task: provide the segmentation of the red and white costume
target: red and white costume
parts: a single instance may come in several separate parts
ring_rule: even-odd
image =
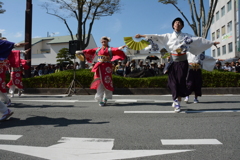
[[[86,59],[91,64],[95,56],[97,56],[98,61],[94,66],[91,71],[96,73],[94,75],[94,80],[91,85],[90,89],[96,89],[97,91],[95,98],[96,100],[101,101],[105,98],[110,99],[112,98],[112,91],[114,90],[113,86],[112,77],[112,65],[111,61],[120,60],[124,60],[126,56],[125,57],[125,53],[117,48],[109,47],[111,48],[104,47],[100,48],[96,48],[83,50],[84,55]]]
[[[2,60],[4,61],[0,61],[0,90],[2,93],[6,93],[6,81],[5,83],[6,76],[6,72],[8,68],[8,60]]]
[[[14,94],[15,89],[15,85],[21,92],[23,89],[22,76],[22,72],[20,67],[22,66],[24,69],[28,69],[30,67],[27,64],[27,60],[20,59],[20,53],[22,53],[18,50],[13,50],[9,56],[8,58],[9,62],[9,65],[11,69],[11,77],[10,81],[7,85],[8,88],[9,86],[9,92],[10,94]]]

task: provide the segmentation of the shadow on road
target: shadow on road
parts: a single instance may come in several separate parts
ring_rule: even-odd
[[[0,129],[5,128],[17,127],[30,126],[47,125],[54,125],[54,127],[63,127],[76,124],[80,125],[87,124],[101,124],[110,123],[106,121],[104,122],[92,122],[91,123],[92,119],[75,119],[57,118],[51,118],[43,116],[33,116],[35,117],[30,117],[24,120],[22,120],[18,118],[10,118],[9,120],[2,122],[0,122]]]
[[[46,105],[36,105],[38,104],[34,105],[29,105],[21,103],[12,103],[11,107],[8,108],[49,108],[58,107],[63,108],[61,107],[68,108],[77,107],[73,105],[67,105],[68,103],[61,103],[61,105],[58,104],[60,103],[56,104],[54,101],[54,103]],[[86,106],[76,106],[79,108],[89,108]],[[63,104],[67,104],[65,105]]]

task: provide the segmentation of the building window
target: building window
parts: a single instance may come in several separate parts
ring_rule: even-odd
[[[221,55],[220,48],[217,48],[217,55],[220,56]]]
[[[216,12],[216,21],[219,20],[219,12],[220,11]]]
[[[228,33],[232,31],[232,21],[230,21],[227,25],[227,31]]]
[[[225,27],[225,25],[221,27],[223,28],[221,29],[222,31],[222,36],[226,34]]]
[[[232,42],[230,43],[228,43],[228,53],[232,52],[233,51]]]
[[[224,5],[221,9],[221,16],[222,18],[225,14],[225,7]]]
[[[226,54],[226,45],[222,46],[222,53],[223,55]]]
[[[215,50],[216,49],[212,50],[212,57],[213,57],[217,56],[215,54]]]
[[[218,28],[217,33],[217,40],[220,36],[220,30]]]
[[[232,8],[232,1],[230,0],[227,4],[227,11],[229,12]]]
[[[215,32],[213,32],[212,35],[212,41],[216,40],[215,39]]]
[[[213,24],[215,19],[215,16],[213,15],[211,24]]]

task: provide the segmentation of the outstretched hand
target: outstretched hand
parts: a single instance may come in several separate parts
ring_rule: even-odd
[[[74,53],[78,55],[83,54],[83,51],[82,50],[79,50]]]
[[[140,34],[136,34],[135,37],[136,38],[141,38],[141,35]]]
[[[219,42],[214,42],[213,44],[217,49],[217,45],[221,43]]]
[[[24,51],[26,52],[24,53],[25,55],[29,53],[28,52],[32,49],[30,48]]]
[[[121,46],[117,49],[121,50],[125,48],[127,46],[125,45],[123,46]]]
[[[14,45],[17,47],[21,47],[26,45],[30,43],[29,42],[26,42],[22,43],[18,43]]]

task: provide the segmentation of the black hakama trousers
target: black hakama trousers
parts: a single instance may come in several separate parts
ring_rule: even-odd
[[[168,87],[170,90],[171,91],[173,100],[175,100],[179,97],[184,97],[189,95],[189,91],[186,86],[186,80],[188,72],[188,62],[186,59],[185,61],[175,62],[174,61],[170,67],[169,66],[168,73]]]
[[[195,94],[195,96],[202,96],[202,90],[201,92],[202,84],[202,73],[201,69],[197,69],[197,70],[190,69],[188,74],[187,81],[187,87],[191,95],[192,92],[196,93]]]

